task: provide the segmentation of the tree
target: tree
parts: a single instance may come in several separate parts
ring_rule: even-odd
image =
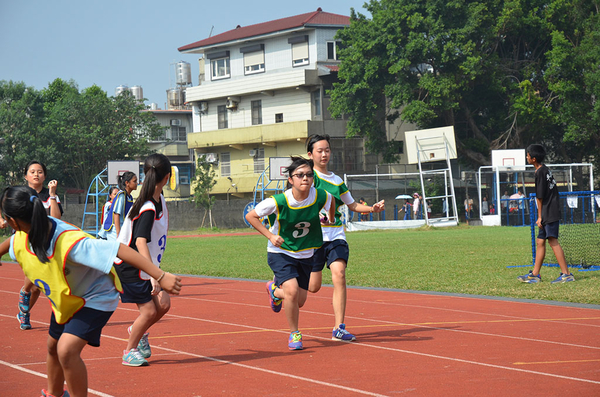
[[[210,192],[216,183],[216,173],[211,163],[207,162],[205,157],[203,154],[197,161],[197,166],[195,175],[195,179],[193,183],[194,193],[192,199],[196,206],[197,207],[201,207],[205,209],[205,213],[200,227],[203,227],[208,212],[209,217],[209,223],[211,228],[213,227],[212,208],[216,199],[214,196],[210,196]]]
[[[370,151],[383,153],[386,160],[392,161],[395,156],[386,140],[385,122],[400,118],[424,128],[454,125],[460,160],[475,167],[490,164],[490,149],[521,148],[532,142],[542,143],[550,148],[555,159],[568,160],[590,159],[593,151],[598,154],[599,106],[595,99],[600,93],[598,34],[598,1],[580,0],[493,0],[477,1],[455,0],[372,0],[365,6],[373,18],[351,11],[351,24],[336,35],[345,45],[340,51],[339,83],[334,84],[330,109],[333,115],[349,114],[348,136],[365,135]],[[584,100],[584,107],[577,107],[577,100]]]

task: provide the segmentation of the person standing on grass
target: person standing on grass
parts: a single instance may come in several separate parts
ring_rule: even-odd
[[[169,181],[171,173],[171,165],[169,159],[161,154],[152,154],[145,160],[144,167],[145,178],[139,195],[128,214],[126,218],[117,240],[137,251],[159,268],[166,245],[168,226],[168,212],[162,190]],[[148,329],[165,315],[169,311],[171,303],[169,295],[161,290],[158,280],[132,266],[126,261],[115,261],[115,267],[123,285],[123,291],[120,298],[123,303],[133,303],[137,304],[140,314],[128,329],[129,337],[126,350],[124,350],[122,364],[128,366],[148,366],[147,358],[151,357],[151,350],[148,340]]]
[[[61,218],[63,211],[59,198],[56,192],[58,184],[56,180],[49,181],[47,188],[43,186],[47,173],[46,165],[34,160],[28,163],[25,168],[24,175],[27,186],[35,190],[42,203],[47,214],[52,216],[57,219]],[[19,312],[17,315],[21,330],[31,329],[30,317],[30,313],[40,294],[40,290],[26,277],[23,286],[19,294]]]
[[[420,197],[418,193],[415,192],[413,195],[413,218],[414,220],[421,219],[421,218]]]
[[[276,281],[269,281],[266,285],[271,307],[274,312],[280,312],[282,305],[282,299],[286,302],[286,316],[291,331],[288,342],[288,349],[293,350],[303,349],[302,336],[299,330],[299,309],[305,304],[311,275],[313,254],[323,243],[322,222],[326,225],[335,222],[335,209],[332,195],[324,190],[313,187],[314,172],[313,161],[298,157],[292,157],[292,163],[287,167],[288,185],[292,187],[281,194],[277,194],[260,202],[255,208],[246,215],[246,220],[259,232],[269,240],[267,249],[268,263],[274,274]],[[270,229],[265,228],[260,219],[265,216],[269,218]],[[327,212],[327,218],[322,221],[320,213],[323,210]]]
[[[103,212],[102,218],[101,225],[100,229],[98,233],[98,238],[107,239],[106,234],[114,228],[112,213],[111,209],[112,203],[114,199],[119,191],[119,188],[115,187],[109,187],[109,193],[108,198],[106,202],[103,207],[102,214]]]
[[[164,289],[178,295],[181,288],[180,278],[162,271],[142,256],[128,247],[113,240],[99,240],[67,223],[47,215],[44,205],[34,189],[23,186],[5,188],[0,197],[0,210],[2,217],[15,231],[14,235],[0,244],[0,257],[8,252],[11,258],[18,262],[26,276],[37,284],[47,297],[52,309],[47,344],[47,389],[42,390],[42,396],[87,396],[88,380],[86,365],[81,358],[81,353],[86,344],[99,347],[101,332],[118,305],[120,282],[114,271],[113,263],[117,256],[140,270],[148,272],[159,280]],[[68,392],[63,390],[65,381],[69,388]]]
[[[559,196],[557,185],[552,173],[544,163],[546,153],[543,146],[536,144],[531,144],[526,151],[527,162],[535,167],[535,188],[538,213],[536,224],[539,228],[539,232],[536,241],[536,254],[534,268],[528,274],[521,276],[517,276],[519,281],[527,283],[536,283],[541,282],[541,277],[540,273],[546,251],[546,239],[551,247],[557,260],[561,270],[560,276],[551,283],[561,283],[575,281],[574,277],[569,271],[563,250],[558,240],[559,234],[560,209]]]
[[[130,171],[127,171],[118,177],[118,183],[119,191],[113,200],[108,216],[113,219],[113,228],[105,234],[108,239],[117,239],[126,217],[133,204],[133,198],[131,194],[132,191],[137,190],[138,180],[136,174]]]
[[[314,293],[319,291],[322,285],[322,271],[326,265],[330,270],[334,288],[333,295],[334,326],[332,332],[332,340],[354,341],[356,337],[345,329],[345,315],[347,298],[346,277],[346,272],[349,256],[349,250],[341,217],[340,208],[346,204],[351,212],[380,213],[385,207],[383,200],[371,206],[360,204],[355,201],[347,187],[341,178],[328,170],[328,165],[331,158],[330,139],[329,135],[311,135],[307,141],[307,149],[308,155],[314,163],[315,176],[314,181],[314,186],[319,189],[323,189],[332,194],[335,200],[335,224],[323,226],[323,246],[316,251],[313,260],[312,272],[310,277],[309,292]]]

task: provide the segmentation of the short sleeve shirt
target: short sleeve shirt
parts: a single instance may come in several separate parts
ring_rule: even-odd
[[[555,222],[560,220],[560,210],[559,195],[557,185],[552,173],[548,167],[543,165],[535,171],[535,184],[536,198],[541,200],[542,204],[542,210],[541,214],[542,224],[545,225],[549,223]]]

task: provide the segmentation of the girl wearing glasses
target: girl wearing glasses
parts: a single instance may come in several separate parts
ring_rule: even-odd
[[[286,303],[286,315],[291,332],[287,345],[290,350],[299,350],[303,349],[302,336],[298,328],[299,316],[299,309],[306,301],[312,267],[312,258],[314,253],[323,243],[323,236],[320,222],[329,223],[335,220],[335,209],[332,203],[333,196],[324,190],[313,188],[313,161],[299,157],[292,157],[292,162],[287,169],[289,189],[264,200],[245,216],[247,221],[258,231],[268,239],[268,263],[274,274],[280,288],[275,288],[275,281],[269,281],[267,285],[272,311],[280,312],[283,298]],[[270,230],[261,223],[260,218],[268,216]],[[321,221],[319,213],[323,210],[327,212],[328,219]]]

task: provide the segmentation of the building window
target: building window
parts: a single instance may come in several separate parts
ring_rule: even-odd
[[[340,43],[339,41],[328,41],[327,44],[327,59],[330,60],[338,60],[338,51]]]
[[[217,107],[218,119],[218,129],[224,129],[228,128],[228,116],[227,109],[225,105],[220,105]]]
[[[260,100],[251,101],[252,125],[258,125],[262,124],[262,101]]]
[[[186,133],[186,127],[176,126],[171,126],[171,140],[176,141],[185,142],[187,134]]]
[[[230,78],[230,57],[223,57],[225,58],[211,59],[211,72],[212,80],[215,80],[225,78]]]
[[[321,116],[321,91],[319,88],[318,90],[313,92],[312,94],[313,98],[314,114],[316,116]]]
[[[220,154],[220,169],[221,175],[222,177],[229,176],[231,175],[230,160],[230,152],[223,152],[221,153]]]
[[[282,123],[283,121],[283,113],[279,113],[275,114],[275,123]]]
[[[244,70],[246,75],[251,74],[265,72],[264,44],[258,44],[240,48],[240,52],[244,54],[243,56],[244,60]]]
[[[191,180],[191,166],[187,164],[177,164],[177,166],[179,170],[179,184],[184,185],[189,185]]]
[[[292,43],[292,64],[295,68],[295,66],[309,65],[309,51],[308,42],[304,41],[299,43]]]
[[[260,149],[256,149],[256,154],[254,157],[254,173],[261,173],[263,172],[265,168],[264,155],[264,148],[258,148]]]

